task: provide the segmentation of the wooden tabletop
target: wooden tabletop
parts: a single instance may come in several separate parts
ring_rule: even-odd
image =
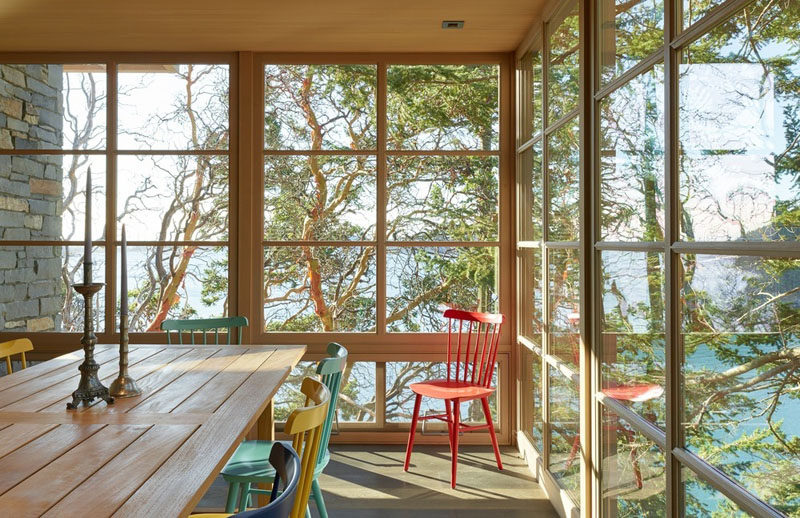
[[[228,345],[214,346],[130,345],[129,372],[143,390],[141,396],[116,400],[111,406],[101,402],[72,412],[65,408],[79,381],[78,367],[83,360],[83,350],[77,351],[0,378],[0,508],[5,516],[91,517],[133,516],[165,518],[189,515],[240,441],[266,411],[276,391],[305,352],[305,346],[295,345],[268,346]],[[108,386],[118,373],[118,345],[97,345],[94,357],[100,365],[99,378]]]

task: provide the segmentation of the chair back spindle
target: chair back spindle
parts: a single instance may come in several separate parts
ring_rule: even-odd
[[[26,369],[27,365],[25,353],[33,350],[33,345],[30,339],[25,338],[22,338],[0,343],[0,358],[5,358],[7,374],[13,373],[11,357],[20,353],[22,369]]]
[[[202,345],[208,345],[213,331],[213,345],[219,345],[219,333],[220,329],[226,330],[227,344],[237,344],[242,344],[242,329],[248,325],[248,319],[242,316],[217,318],[182,320],[166,320],[162,322],[161,329],[165,331],[168,344],[173,344],[173,335],[177,336],[177,344],[184,345],[184,334],[188,334],[188,339],[192,345],[196,345],[196,333],[202,333]]]
[[[503,314],[485,314],[452,309],[447,309],[443,316],[448,319],[447,380],[466,383],[472,383],[486,387],[490,387],[495,367],[501,329],[505,319]]]
[[[312,378],[305,378],[302,383],[301,391],[306,397],[305,407],[293,411],[288,418],[284,428],[284,432],[293,436],[292,446],[301,458],[301,478],[290,518],[300,518],[305,516],[306,507],[311,490],[315,468],[319,451],[321,435],[331,399],[331,394],[327,387],[321,382]]]

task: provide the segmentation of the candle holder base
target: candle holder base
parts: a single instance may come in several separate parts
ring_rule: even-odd
[[[84,346],[85,360],[79,367],[81,375],[78,388],[72,394],[72,402],[67,403],[67,410],[76,410],[81,402],[89,406],[95,399],[100,399],[111,405],[115,400],[110,394],[108,388],[101,383],[97,375],[99,367],[94,358],[94,349],[97,339],[93,332],[92,309],[92,297],[103,287],[104,283],[92,283],[90,284],[76,284],[72,286],[84,299],[85,308],[84,317],[84,334],[81,342]]]
[[[100,366],[95,366],[94,373],[86,374],[84,369],[84,365],[81,365],[81,379],[78,389],[72,393],[73,400],[66,405],[68,410],[76,410],[81,403],[89,405],[96,399],[100,399],[104,401],[108,404],[114,404],[114,398],[109,394],[109,389],[102,384],[97,377],[97,368]]]
[[[111,396],[121,398],[139,396],[142,392],[135,380],[128,373],[128,360],[129,348],[128,325],[128,316],[126,312],[120,314],[120,349],[119,372],[117,377],[111,385],[109,390]],[[123,269],[123,276],[127,274]],[[125,253],[125,249],[123,245],[123,254]]]
[[[133,378],[129,376],[118,376],[112,383],[109,388],[109,394],[114,398],[123,398],[141,395],[142,391],[138,386]]]

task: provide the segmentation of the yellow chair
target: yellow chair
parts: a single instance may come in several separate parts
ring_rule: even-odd
[[[12,373],[12,367],[11,356],[17,354],[21,354],[21,362],[23,370],[27,367],[25,353],[33,350],[32,342],[26,338],[22,338],[0,343],[0,357],[5,357],[8,375]]]
[[[300,518],[305,516],[312,485],[320,443],[331,397],[329,389],[320,381],[307,376],[302,382],[301,391],[306,397],[305,406],[294,410],[287,419],[284,432],[292,436],[292,447],[301,458],[301,474],[293,506],[288,518]],[[240,511],[247,506],[250,495],[260,493],[270,494],[271,491],[252,488],[250,483],[244,483],[242,487],[237,483],[231,488],[229,497],[238,494],[241,488]],[[252,447],[263,448],[264,443],[272,443],[268,441],[244,441],[236,451],[245,451]],[[223,518],[235,515],[227,514],[202,514],[191,516],[195,518]],[[229,461],[226,467],[235,467],[237,461],[235,455]],[[246,516],[260,516],[259,512],[250,511]],[[248,465],[246,470],[250,471],[250,457],[246,455]]]

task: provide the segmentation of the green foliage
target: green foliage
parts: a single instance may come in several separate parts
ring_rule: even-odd
[[[390,149],[496,149],[498,144],[498,76],[497,67],[493,65],[419,65],[415,66],[390,66],[387,72],[387,88],[388,140]]]

